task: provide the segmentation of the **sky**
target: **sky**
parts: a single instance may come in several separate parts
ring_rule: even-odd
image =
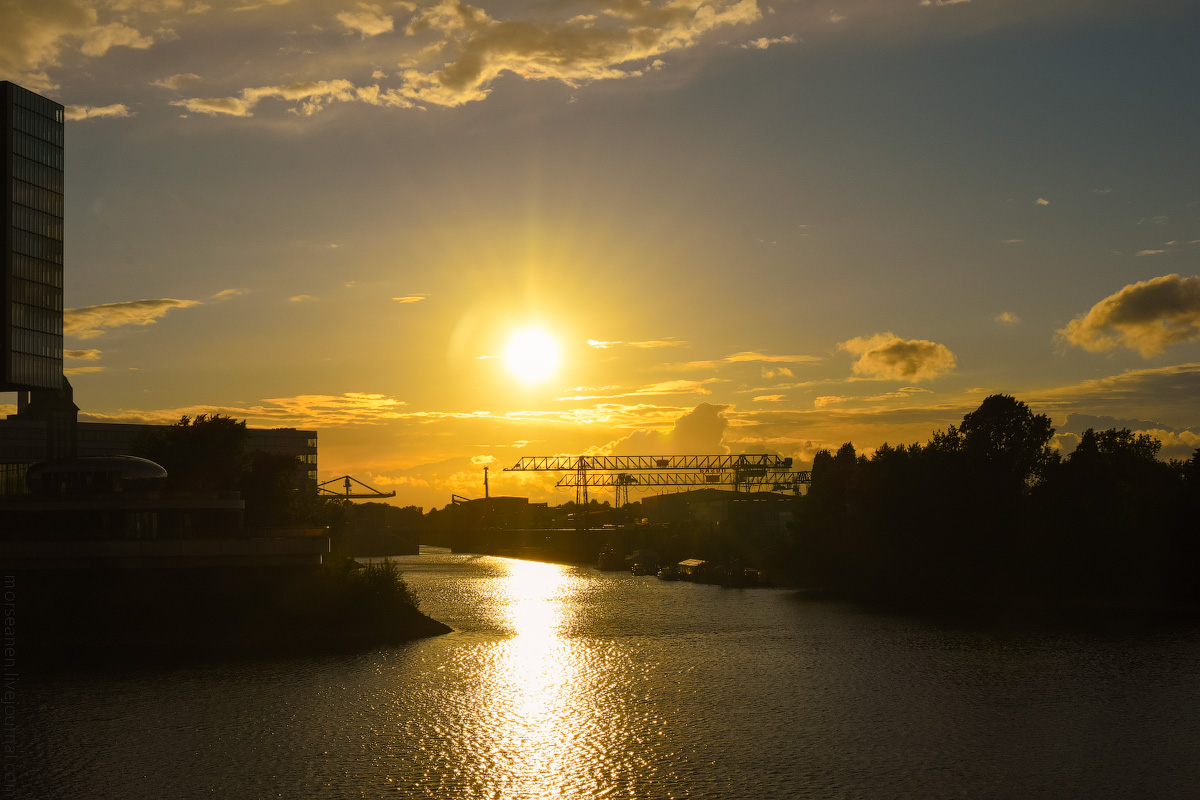
[[[492,492],[560,503],[574,497],[547,476],[503,472],[524,455],[778,452],[804,466],[820,448],[925,442],[995,393],[1011,394],[1054,421],[1057,445],[1068,453],[1085,428],[1129,427],[1160,438],[1164,457],[1189,457],[1200,441],[1200,6],[1180,0],[552,0],[503,2],[306,0],[0,0],[0,74],[66,105],[66,364],[83,420],[174,422],[183,414],[226,413],[255,426],[317,429],[322,481],[349,473],[412,506],[443,507],[453,494],[482,497],[485,465]]]

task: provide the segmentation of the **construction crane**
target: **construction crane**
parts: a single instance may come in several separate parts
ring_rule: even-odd
[[[629,486],[732,486],[737,490],[755,491],[769,488],[799,492],[799,486],[810,482],[809,472],[791,472],[793,459],[767,454],[709,455],[625,456],[591,455],[583,456],[540,456],[524,457],[506,471],[569,472],[556,484],[560,488],[576,488],[576,503],[582,506],[588,504],[588,487],[613,487],[618,509],[627,501]]]
[[[317,484],[318,496],[327,499],[378,499],[396,497],[396,491],[384,493],[348,475],[346,475]],[[326,487],[339,482],[343,484],[344,492],[338,492]],[[365,492],[352,492],[352,483],[368,491]]]
[[[809,484],[811,480],[811,471],[766,471],[760,474],[749,474],[725,471],[696,473],[674,472],[636,474],[624,473],[590,473],[586,477],[588,487],[614,488],[620,503],[622,496],[627,501],[629,487],[649,488],[656,487],[686,487],[695,486],[722,487],[731,486],[740,491],[790,491],[798,493],[800,486]],[[564,476],[555,485],[559,488],[577,488],[578,476],[573,473]]]

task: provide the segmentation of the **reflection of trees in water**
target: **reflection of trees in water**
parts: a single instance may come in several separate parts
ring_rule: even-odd
[[[849,442],[834,454],[822,450],[814,459],[811,491],[800,501],[796,537],[796,567],[802,582],[838,590],[931,599],[1010,598],[1156,600],[1195,597],[1193,567],[1200,553],[1193,517],[1200,495],[1200,450],[1187,462],[1159,462],[1159,443],[1150,436],[1124,430],[1086,431],[1076,451],[1064,458],[1049,445],[1053,432],[1048,416],[1034,414],[1024,403],[1005,395],[992,395],[957,426],[935,433],[929,443],[880,447],[871,457],[859,456]]]

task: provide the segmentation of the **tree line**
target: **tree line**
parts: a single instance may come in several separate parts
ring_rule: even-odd
[[[958,426],[936,432],[926,444],[882,446],[869,457],[857,454],[851,443],[815,454],[810,491],[798,501],[794,543],[794,566],[798,583],[858,596],[935,601],[1029,599],[1034,601],[1152,603],[1200,600],[1200,525],[1200,448],[1188,460],[1159,460],[1160,441],[1125,429],[1086,430],[1074,452],[1064,457],[1050,445],[1054,430],[1047,416],[1035,414],[1021,401],[1000,393],[989,397]]]

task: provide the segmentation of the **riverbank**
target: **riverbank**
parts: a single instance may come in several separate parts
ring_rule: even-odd
[[[420,612],[417,600],[393,565],[381,564],[357,569],[348,564],[301,569],[94,570],[13,574],[16,625],[24,657],[39,663],[65,664],[82,655],[124,660],[169,658],[218,657],[226,654],[309,653],[358,650],[444,634],[452,629]]]

